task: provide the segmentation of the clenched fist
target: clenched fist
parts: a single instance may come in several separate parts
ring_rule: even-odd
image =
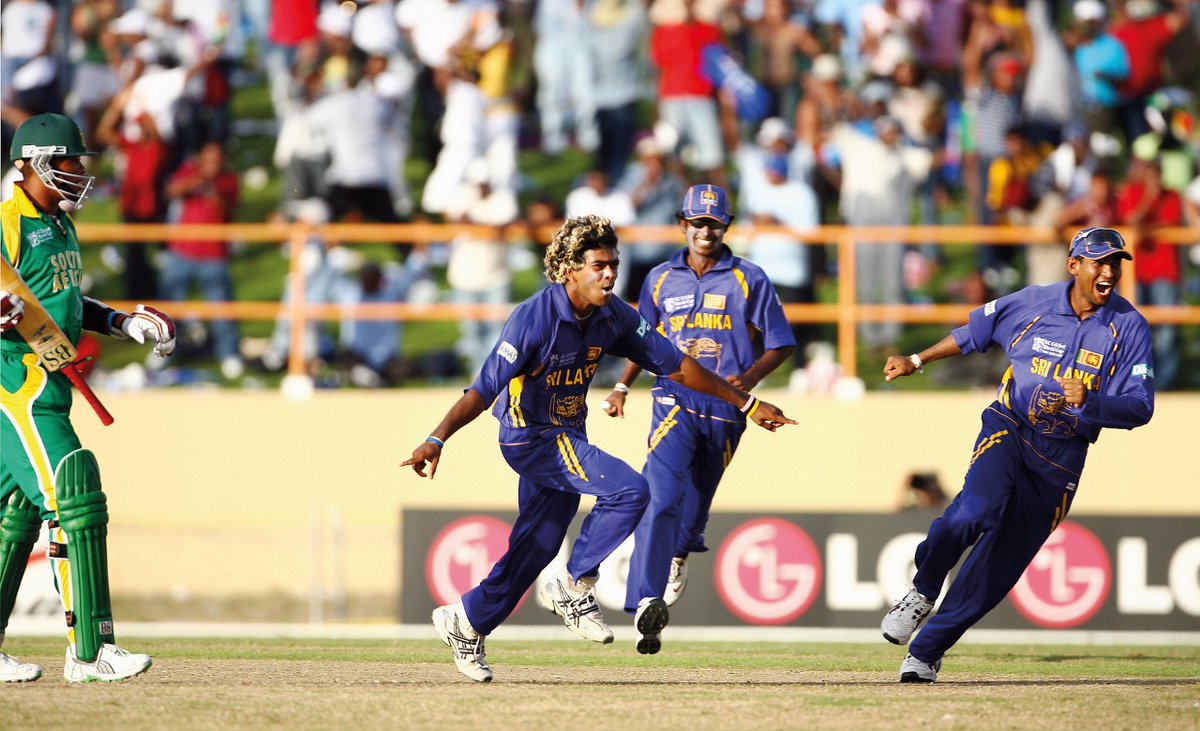
[[[156,343],[153,352],[160,357],[170,356],[175,349],[176,337],[176,329],[172,320],[164,313],[154,308],[139,304],[133,313],[126,315],[116,323],[123,335],[139,343],[150,341]]]

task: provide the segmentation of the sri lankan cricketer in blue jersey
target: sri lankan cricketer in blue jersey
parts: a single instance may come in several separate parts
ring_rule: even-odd
[[[492,413],[500,422],[500,452],[519,476],[518,515],[510,535],[508,550],[482,582],[455,603],[434,610],[433,626],[452,651],[457,669],[475,682],[489,682],[493,676],[484,654],[484,638],[507,618],[528,588],[559,551],[583,493],[597,497],[594,508],[586,518],[565,575],[538,590],[551,593],[550,606],[575,633],[605,644],[613,640],[594,597],[594,580],[601,562],[633,532],[650,498],[646,480],[630,466],[590,444],[585,431],[587,389],[606,351],[743,409],[758,425],[772,431],[792,421],[776,408],[724,380],[675,347],[613,293],[619,265],[616,235],[609,221],[593,215],[568,219],[556,234],[545,256],[545,273],[551,285],[519,305],[504,326],[499,340],[470,387],[405,463],[419,475],[434,477],[446,440],[492,405]],[[658,633],[669,619],[662,599],[641,611],[635,621],[642,633]]]
[[[688,246],[649,272],[639,298],[639,313],[678,348],[736,386],[749,390],[790,357],[796,343],[774,288],[761,267],[733,255],[723,238],[732,219],[725,190],[709,184],[690,187],[676,216]],[[651,392],[653,401],[647,460],[642,473],[650,485],[650,504],[637,527],[626,587],[626,611],[631,612],[659,597],[672,606],[686,588],[686,559],[690,553],[705,551],[704,532],[715,492],[747,426],[744,414],[726,402],[679,386],[668,378],[659,377]],[[627,393],[643,369],[632,361],[606,401],[609,416],[622,416]],[[643,654],[655,654],[662,647],[659,634],[640,637],[636,649]]]
[[[946,578],[968,547],[974,545],[938,610],[911,645],[900,669],[900,682],[934,683],[945,653],[1010,592],[1049,535],[1067,515],[1077,491],[1087,451],[1104,427],[1131,429],[1149,422],[1154,408],[1154,375],[1149,327],[1143,316],[1116,292],[1124,260],[1132,259],[1120,234],[1112,229],[1088,228],[1073,236],[1066,267],[1072,279],[1048,286],[1031,286],[989,303],[971,313],[968,322],[935,345],[910,357],[889,356],[883,369],[886,381],[921,371],[926,363],[956,355],[986,350],[994,344],[1006,349],[1010,362],[995,401],[982,414],[982,425],[962,491],[931,527],[916,551],[913,589],[886,614],[880,627],[886,640],[903,646],[932,611]]]

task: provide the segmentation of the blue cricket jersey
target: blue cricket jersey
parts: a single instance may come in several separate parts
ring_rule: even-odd
[[[1044,437],[1095,442],[1102,427],[1133,428],[1149,422],[1154,408],[1153,368],[1150,330],[1144,317],[1125,299],[1114,293],[1109,302],[1092,316],[1081,321],[1070,306],[1069,295],[1073,280],[1045,286],[1030,286],[989,303],[971,313],[967,324],[951,332],[962,353],[984,352],[994,343],[1005,349],[1011,362],[998,391],[997,402]],[[1088,393],[1082,408],[1068,406],[1055,377],[1083,379]]]
[[[663,375],[678,371],[683,354],[657,332],[628,304],[614,296],[609,305],[595,309],[583,328],[575,316],[562,283],[548,286],[516,307],[504,327],[497,345],[485,361],[471,388],[492,405],[492,414],[500,421],[500,444],[521,444],[544,429],[565,426],[584,431],[587,412],[586,393],[603,355],[607,353],[632,360],[646,370]]]
[[[795,346],[795,340],[776,293],[764,271],[752,262],[736,257],[726,245],[717,263],[700,278],[686,263],[688,248],[679,249],[670,259],[651,270],[646,279],[639,300],[639,313],[679,349],[724,378],[744,372],[756,361],[751,327],[762,333],[764,350]],[[711,409],[718,400],[660,377],[657,385],[689,404],[702,404]],[[737,408],[719,401],[735,413]]]

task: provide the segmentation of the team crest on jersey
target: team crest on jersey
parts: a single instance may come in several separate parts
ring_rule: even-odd
[[[30,231],[27,235],[27,240],[31,248],[35,248],[53,238],[53,231],[48,228],[41,228]]]
[[[1090,368],[1099,369],[1103,360],[1103,355],[1084,349],[1080,349],[1077,355],[1076,362]]]
[[[663,308],[666,313],[670,313],[691,308],[694,303],[694,294],[688,294],[679,296],[666,298],[663,303]]]
[[[710,294],[704,294],[703,303],[703,308],[707,309],[724,310],[726,306],[726,295]]]
[[[1076,434],[1079,419],[1078,415],[1071,413],[1065,395],[1057,392],[1044,390],[1042,385],[1038,385],[1032,394],[1027,412],[1029,422],[1035,427],[1039,426],[1043,427],[1041,433],[1047,435],[1053,435],[1061,429],[1065,437],[1072,437]]]
[[[715,359],[716,365],[712,366],[712,370],[718,370],[722,349],[722,344],[711,338],[705,337],[699,337],[679,341],[678,346],[681,351],[696,359],[708,358]]]
[[[519,356],[519,352],[513,345],[506,341],[502,341],[496,351],[498,355],[511,364],[515,364],[515,362]]]
[[[576,419],[582,414],[585,408],[585,403],[584,396],[580,395],[574,395],[560,396],[554,395],[552,403],[552,409],[554,416],[560,419]]]
[[[598,360],[601,356],[603,352],[602,347],[589,347],[586,354],[586,361],[593,361]]]

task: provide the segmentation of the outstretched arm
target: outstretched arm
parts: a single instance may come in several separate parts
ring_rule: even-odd
[[[717,374],[706,368],[690,356],[684,354],[679,370],[667,376],[673,381],[692,389],[716,397],[729,403],[744,411],[750,419],[763,428],[773,431],[785,424],[796,424],[797,422],[785,416],[782,411],[773,405],[760,400],[720,378]]]
[[[464,394],[450,409],[442,420],[426,440],[414,449],[410,458],[401,463],[401,466],[411,466],[418,476],[426,477],[424,469],[428,461],[430,479],[434,478],[444,443],[457,431],[471,422],[486,410],[487,406],[481,394],[470,388]]]
[[[934,345],[918,353],[914,354],[921,365],[914,361],[913,356],[892,355],[888,357],[883,370],[885,381],[889,382],[901,376],[907,376],[922,369],[924,365],[944,358],[960,355],[962,351],[951,333]]]

